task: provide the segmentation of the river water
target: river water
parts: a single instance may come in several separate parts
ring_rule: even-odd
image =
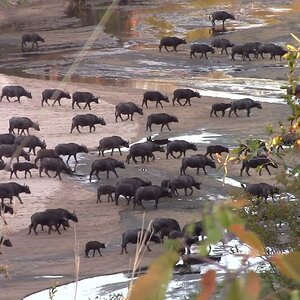
[[[245,29],[267,26],[278,23],[278,16],[287,15],[292,10],[300,8],[295,5],[296,1],[280,0],[248,1],[244,0],[222,1],[205,1],[189,0],[159,1],[132,1],[130,5],[122,6],[112,11],[112,15],[102,29],[113,38],[110,42],[102,45],[99,41],[87,49],[88,54],[82,57],[79,64],[72,74],[68,74],[70,69],[78,57],[82,45],[73,45],[62,47],[56,46],[49,48],[46,53],[41,52],[37,53],[30,51],[21,55],[18,49],[12,47],[10,53],[1,53],[0,60],[0,68],[3,73],[27,77],[60,80],[65,79],[75,82],[85,82],[108,86],[124,86],[147,89],[160,89],[173,84],[192,88],[198,90],[205,96],[224,97],[232,99],[237,99],[251,95],[254,100],[282,103],[281,97],[282,93],[280,80],[256,78],[253,74],[257,71],[257,66],[252,66],[239,61],[233,64],[230,60],[219,60],[217,64],[208,62],[196,63],[188,58],[178,61],[165,56],[158,55],[157,46],[161,37],[167,35],[174,35],[186,38],[189,44],[198,41],[209,43],[213,37],[239,32],[242,34]],[[115,274],[81,281],[78,293],[78,300],[96,299],[107,299],[109,293],[126,293],[128,278],[123,274]],[[199,273],[174,278],[168,292],[168,299],[184,299],[186,294],[198,288]],[[81,21],[79,28],[87,28],[97,25],[101,20],[107,9],[96,5],[83,11],[80,17]],[[213,29],[207,15],[216,10],[227,10],[233,12],[236,17],[235,21],[228,21],[224,28],[219,24]],[[62,299],[67,300],[66,296],[75,287],[67,284],[58,290],[56,300]],[[27,300],[42,299],[48,299],[48,290],[25,298]],[[286,67],[285,62],[276,61],[268,64],[268,70]],[[201,133],[196,129],[188,134],[193,139]],[[242,71],[247,71],[248,77],[238,76]],[[285,36],[277,43],[286,44]],[[147,50],[153,48],[157,50],[147,55]],[[185,294],[181,293],[184,286]]]

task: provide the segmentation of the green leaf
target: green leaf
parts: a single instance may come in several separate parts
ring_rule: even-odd
[[[227,289],[226,300],[245,300],[245,294],[243,290],[243,287],[241,279],[237,278],[235,278],[227,285]]]
[[[299,290],[293,290],[291,293],[291,300],[300,300],[300,295]]]

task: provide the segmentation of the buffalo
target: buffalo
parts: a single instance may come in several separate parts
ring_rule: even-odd
[[[212,117],[213,112],[215,116],[218,117],[217,113],[218,111],[222,111],[222,116],[223,118],[225,114],[225,110],[231,107],[231,103],[217,103],[213,104],[211,108],[210,117]]]
[[[227,55],[228,55],[227,49],[228,47],[232,47],[235,45],[228,40],[229,39],[221,38],[217,38],[215,39],[211,42],[211,46],[218,49],[219,48],[221,48],[221,54],[222,54],[224,50]]]
[[[130,116],[130,120],[133,121],[133,115],[135,112],[141,115],[143,115],[143,109],[137,106],[135,103],[131,102],[122,102],[118,104],[117,104],[115,108],[115,119],[116,123],[118,118],[119,118],[123,121],[127,121],[129,118]],[[124,120],[122,117],[122,115],[127,115],[127,118]]]
[[[217,12],[213,12],[210,18],[211,18],[212,24],[212,26],[215,26],[215,21],[218,20],[218,21],[221,20],[224,28],[224,24],[227,19],[235,20],[235,16],[234,15],[229,13],[225,11],[215,11]]]
[[[44,158],[55,158],[60,159],[59,154],[57,153],[55,149],[42,149],[38,150],[35,160],[35,164],[37,164],[38,161]]]
[[[270,171],[268,167],[268,166],[272,166],[274,168],[278,168],[278,167],[277,163],[273,161],[269,158],[265,156],[262,156],[258,157],[254,157],[248,160],[248,159],[243,160],[242,165],[240,172],[240,175],[241,177],[244,169],[248,175],[249,176],[250,176],[249,171],[250,168],[255,168],[259,167],[259,175],[261,175],[262,169],[266,169],[269,175],[271,175]]]
[[[166,159],[168,159],[169,155],[169,153],[172,157],[177,158],[181,157],[183,153],[184,157],[186,155],[186,151],[190,149],[194,151],[197,151],[197,148],[195,144],[188,142],[184,140],[176,140],[172,141],[167,144]],[[174,152],[179,152],[179,156],[175,157],[173,153]]]
[[[74,143],[62,143],[64,144],[59,144],[55,147],[55,151],[56,151],[58,155],[64,155],[62,156],[68,155],[67,162],[68,163],[71,156],[73,156],[75,160],[76,163],[78,163],[76,155],[78,154],[76,153],[88,153],[88,150],[86,146],[85,145],[81,145]]]
[[[28,161],[30,161],[30,158],[28,153],[23,150],[21,146],[14,144],[13,145],[11,144],[5,145],[7,144],[3,144],[1,145],[0,146],[0,161],[4,162],[2,158],[3,156],[6,157],[12,158],[16,157],[16,158],[19,163],[19,158],[20,156],[27,160]]]
[[[41,103],[42,107],[44,103],[48,104],[49,106],[48,100],[54,100],[54,101],[52,105],[53,107],[56,102],[58,102],[59,106],[61,106],[61,102],[60,102],[62,98],[71,99],[71,98],[70,94],[59,89],[45,89],[42,93],[42,98]]]
[[[15,142],[16,136],[14,134],[8,133],[4,133],[6,134],[0,134],[0,144],[14,144]]]
[[[134,197],[135,193],[135,192],[139,187],[144,186],[149,186],[152,184],[151,181],[146,181],[140,178],[136,177],[131,177],[133,178],[127,178],[121,179],[118,183],[115,188],[115,204],[118,205],[118,200],[120,195],[124,196],[127,200],[127,205],[129,205],[129,203],[132,197]]]
[[[52,213],[62,218],[66,218],[64,219],[75,221],[73,222],[78,223],[78,218],[75,212],[72,213],[65,209],[59,208],[53,208],[51,209],[46,209],[45,212]],[[60,224],[63,226],[64,230],[66,230],[66,227],[69,227],[67,222],[67,226],[65,226],[65,223]],[[43,225],[41,225],[42,229],[43,231]],[[60,226],[59,224],[58,229]]]
[[[162,242],[163,242],[165,236],[167,236],[168,237],[170,232],[174,230],[176,230],[181,231],[180,226],[177,220],[169,218],[156,218],[152,220],[151,227],[153,234],[157,234],[158,233],[160,237]]]
[[[88,105],[89,110],[91,110],[91,108],[90,103],[94,102],[98,104],[99,102],[99,97],[96,97],[92,94],[88,92],[76,92],[72,94],[72,109],[74,109],[74,105],[76,104],[81,110],[81,105],[80,107],[79,103],[85,103],[84,107],[82,108],[85,109]]]
[[[113,194],[115,193],[116,187],[111,185],[102,185],[98,187],[97,192],[97,199],[96,203],[101,202],[101,196],[104,195],[108,195],[108,203],[110,200],[114,201],[114,199],[112,195]]]
[[[234,58],[236,54],[242,55],[242,59],[245,60],[245,58],[248,58],[249,61],[251,61],[249,54],[254,54],[254,57],[257,57],[258,53],[258,47],[262,44],[258,42],[253,42],[255,43],[247,43],[243,45],[236,45],[232,47],[231,60],[235,60],[235,58]]]
[[[204,53],[206,59],[208,59],[207,54],[209,52],[213,53],[214,55],[215,51],[214,48],[206,44],[192,44],[190,50],[190,58],[194,57],[197,58],[195,54],[196,53],[201,53],[199,59],[201,59]]]
[[[22,134],[23,132],[25,135],[25,131],[26,129],[28,136],[29,134],[29,128],[32,128],[38,131],[40,131],[40,128],[38,123],[32,121],[30,118],[26,117],[13,117],[9,119],[9,133],[11,133],[15,134],[14,131],[15,128],[18,129],[18,134]]]
[[[159,103],[162,108],[163,108],[161,101],[164,101],[168,103],[169,101],[168,97],[161,94],[160,92],[156,91],[146,91],[143,96],[142,107],[143,107],[145,103],[145,105],[148,109],[147,101],[155,101],[156,103],[156,107],[157,109]]]
[[[95,160],[92,164],[91,171],[89,175],[90,176],[89,179],[91,183],[91,181],[92,175],[95,173],[98,180],[100,180],[99,173],[100,172],[107,172],[107,180],[109,177],[109,172],[112,171],[118,178],[118,174],[116,172],[115,168],[118,168],[125,169],[125,167],[124,163],[113,158],[103,158],[105,159],[101,159]]]
[[[76,115],[76,116],[72,118],[72,123],[70,132],[71,134],[73,130],[76,126],[77,131],[80,133],[79,127],[89,126],[89,132],[91,133],[93,128],[94,133],[95,131],[95,124],[107,125],[106,124],[106,123],[102,117],[99,117],[93,114],[85,114],[83,115]]]
[[[15,174],[16,178],[20,178],[17,175],[17,171],[25,171],[25,179],[26,177],[28,172],[31,178],[32,176],[32,175],[30,171],[32,169],[38,169],[37,165],[29,162],[20,162],[22,163],[16,162],[18,163],[14,163],[11,170],[10,179],[11,179],[13,174]]]
[[[64,171],[65,172],[70,175],[71,173],[72,175],[72,170],[69,166],[64,163],[62,159],[58,158],[50,158],[46,157],[41,159],[41,163],[39,169],[39,175],[41,178],[41,174],[43,170],[50,179],[51,176],[49,175],[49,171],[53,171],[57,174],[54,175],[54,178],[58,176],[61,181],[62,179],[60,173]]]
[[[32,94],[24,88],[21,86],[4,86],[2,90],[0,101],[1,102],[3,97],[5,96],[9,103],[10,101],[9,97],[17,97],[17,100],[14,100],[20,103],[20,98],[23,96],[28,97],[26,98],[32,99]]]
[[[241,183],[241,185],[246,193],[250,194],[252,196],[256,196],[257,198],[257,203],[259,203],[260,198],[263,198],[265,201],[266,204],[268,196],[271,196],[273,201],[274,201],[274,194],[276,194],[280,193],[280,191],[278,187],[265,183],[250,184],[244,185],[246,184]]]
[[[131,146],[129,152],[129,153],[126,158],[126,162],[129,164],[131,157],[135,164],[137,164],[136,156],[137,157],[141,157],[141,162],[143,163],[145,162],[145,158],[147,157],[147,161],[149,161],[150,156],[154,162],[155,158],[153,152],[159,151],[157,152],[165,152],[165,151],[162,146],[161,146],[149,141],[148,141],[141,143],[137,143]]]
[[[163,183],[162,182],[162,186],[166,183],[167,187],[171,189],[172,193],[175,194],[179,195],[178,191],[176,190],[180,189],[184,189],[185,193],[185,196],[187,196],[187,189],[190,189],[190,197],[193,193],[193,187],[194,187],[199,190],[200,190],[200,187],[201,183],[196,180],[193,176],[189,175],[181,175],[170,179]]]
[[[121,253],[122,255],[125,249],[125,253],[129,253],[127,251],[127,244],[129,243],[133,244],[142,243],[142,241],[147,248],[149,252],[150,251],[152,250],[148,247],[149,241],[153,241],[155,243],[160,243],[160,239],[158,236],[154,235],[150,232],[145,229],[143,229],[139,228],[139,229],[128,230],[123,233],[122,238]]]
[[[85,257],[89,257],[89,251],[92,250],[93,250],[93,256],[94,258],[95,254],[96,249],[101,257],[102,255],[100,249],[101,248],[105,249],[106,248],[104,243],[98,242],[100,241],[90,241],[86,243],[85,248]]]
[[[157,185],[150,185],[152,186],[148,186],[140,187],[136,190],[134,198],[133,209],[135,209],[136,204],[140,205],[144,210],[145,208],[143,205],[142,200],[147,201],[152,200],[156,201],[155,202],[154,208],[158,208],[158,202],[161,197],[172,197],[172,192],[167,188],[162,187]]]
[[[186,172],[187,167],[193,168],[197,168],[197,175],[199,175],[199,170],[201,167],[206,175],[207,175],[205,168],[207,165],[215,169],[216,167],[216,165],[214,161],[208,158],[201,154],[197,154],[199,155],[196,155],[188,157],[184,157],[182,160],[182,164],[180,170],[180,175],[185,175],[185,170]]]
[[[38,42],[45,42],[44,38],[43,38],[39,35],[36,33],[25,33],[24,35],[23,33],[21,40],[22,40],[21,44],[22,48],[22,51],[24,51],[24,46],[26,46],[26,42],[32,42],[32,48],[34,48],[34,44],[35,46],[36,44],[37,48],[39,47]]]
[[[50,234],[53,226],[55,227],[55,231],[57,231],[59,235],[60,233],[59,228],[62,224],[64,228],[65,227],[69,227],[68,219],[65,217],[63,217],[58,214],[54,211],[46,211],[46,210],[42,212],[37,212],[32,215],[31,218],[31,222],[29,226],[29,230],[28,235],[30,234],[32,229],[37,236],[37,232],[36,229],[38,225],[47,226],[48,226],[48,234]]]
[[[243,98],[245,99],[235,100],[231,102],[231,107],[229,111],[229,118],[232,112],[238,117],[237,110],[247,110],[247,117],[249,117],[251,108],[255,108],[262,109],[262,106],[260,102],[259,101],[255,101],[249,98]]]
[[[41,141],[37,136],[33,135],[29,135],[27,136],[21,136],[15,137],[15,139],[14,143],[18,145],[20,145],[24,148],[29,148],[28,151],[30,154],[31,150],[33,150],[33,154],[36,155],[36,147],[41,147],[39,148],[44,149],[46,148],[46,144],[45,141]]]
[[[16,196],[19,200],[22,205],[23,203],[19,195],[21,193],[31,194],[31,192],[28,186],[26,185],[21,185],[17,183],[13,182],[8,182],[10,183],[0,183],[0,199],[2,199],[2,204],[5,198],[6,198],[10,199],[10,203],[12,203],[13,196]]]
[[[173,37],[167,36],[168,37],[163,37],[160,41],[159,47],[159,51],[160,53],[163,46],[165,48],[168,53],[169,51],[167,47],[173,47],[173,51],[177,52],[177,46],[181,44],[187,44],[186,40],[185,39],[181,39],[177,37]]]
[[[147,119],[146,128],[146,132],[149,128],[150,131],[152,131],[152,124],[161,124],[161,132],[163,128],[166,125],[170,132],[171,130],[168,124],[168,123],[173,122],[178,122],[178,120],[176,116],[170,115],[166,113],[159,113],[155,114],[150,114]]]
[[[111,157],[113,154],[113,152],[116,147],[119,151],[119,154],[122,155],[120,148],[123,147],[129,148],[129,141],[127,141],[123,139],[119,136],[113,135],[115,136],[106,137],[102,138],[99,142],[99,147],[97,148],[99,151],[99,157],[101,152],[103,157],[104,157],[104,151],[107,150],[111,150]]]
[[[275,45],[271,51],[270,53],[271,55],[270,59],[273,59],[273,57],[275,61],[276,59],[277,54],[279,57],[280,55],[280,62],[282,57],[282,56],[286,54],[287,53],[289,52],[281,47],[282,46]]]
[[[205,154],[205,156],[209,155],[212,160],[214,160],[212,156],[212,154],[216,154],[221,155],[221,153],[226,152],[224,153],[229,153],[229,149],[227,147],[220,145],[209,145],[208,147],[207,145],[207,150]]]
[[[174,107],[175,105],[175,101],[177,101],[178,102],[180,106],[184,106],[188,103],[190,106],[191,104],[190,99],[194,97],[201,98],[201,96],[199,92],[194,91],[190,89],[175,89],[173,93],[173,97],[172,102]],[[180,99],[184,99],[186,100],[184,104],[183,104],[178,100],[182,100]]]

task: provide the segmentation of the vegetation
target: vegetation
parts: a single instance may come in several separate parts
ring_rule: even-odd
[[[288,45],[289,52],[284,56],[289,65],[288,86],[284,87],[287,91],[285,98],[286,102],[291,108],[292,114],[286,119],[290,122],[285,127],[281,121],[277,130],[270,126],[266,128],[270,136],[269,140],[266,144],[266,149],[262,150],[258,139],[253,139],[243,142],[241,147],[229,154],[223,162],[219,156],[226,177],[230,163],[260,155],[264,150],[269,158],[281,159],[286,171],[278,174],[277,181],[284,187],[280,197],[277,201],[265,203],[264,201],[254,204],[247,199],[247,195],[236,195],[231,199],[207,209],[204,218],[207,238],[199,248],[199,255],[208,261],[206,254],[207,245],[216,243],[225,239],[228,233],[232,233],[248,246],[250,250],[248,254],[235,254],[243,259],[241,265],[237,270],[233,271],[222,265],[217,266],[225,272],[224,280],[217,283],[216,270],[210,270],[201,276],[201,292],[197,295],[190,295],[189,299],[203,300],[212,298],[233,300],[246,299],[289,299],[296,300],[300,299],[300,257],[299,240],[300,236],[299,223],[299,208],[300,184],[299,180],[300,166],[294,157],[300,149],[300,106],[294,96],[297,84],[300,80],[294,75],[300,54],[300,48]],[[145,299],[158,300],[164,299],[164,292],[170,279],[169,275],[177,260],[178,256],[177,252],[169,248],[166,253],[153,262],[147,274],[139,278],[131,287],[127,300]],[[284,134],[293,134],[292,149],[280,151],[280,146],[285,145]],[[251,258],[260,258],[262,263],[251,263]],[[294,37],[300,45],[300,39]],[[217,262],[210,262],[216,266]]]

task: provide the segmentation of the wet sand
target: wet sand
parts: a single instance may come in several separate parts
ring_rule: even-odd
[[[48,179],[44,173],[41,179],[35,169],[32,178],[25,180],[22,176],[12,181],[29,184],[32,195],[21,195],[24,205],[15,202],[17,214],[6,217],[9,226],[2,226],[3,231],[8,235],[13,244],[12,248],[1,248],[0,264],[8,265],[11,277],[8,281],[1,276],[0,281],[1,290],[0,299],[10,300],[21,299],[28,294],[49,287],[57,281],[61,284],[72,281],[74,277],[74,258],[75,232],[79,244],[80,264],[79,278],[83,278],[122,271],[128,269],[135,253],[133,245],[128,246],[129,254],[120,255],[121,234],[125,229],[134,228],[141,225],[144,212],[139,208],[135,211],[121,199],[118,207],[111,203],[107,203],[104,196],[102,203],[96,203],[96,189],[99,183],[82,183],[88,174],[92,160],[98,159],[96,149],[100,139],[105,136],[120,135],[132,143],[148,135],[145,131],[146,116],[155,112],[164,112],[177,115],[179,123],[171,123],[172,131],[160,133],[158,137],[180,136],[199,128],[207,132],[220,134],[229,141],[228,146],[232,147],[236,145],[238,140],[246,138],[252,135],[267,139],[265,124],[278,125],[278,121],[284,119],[289,110],[287,106],[280,104],[263,104],[263,110],[253,109],[250,118],[245,117],[245,112],[240,112],[241,117],[209,118],[210,107],[214,102],[231,101],[227,99],[207,97],[191,100],[192,106],[179,107],[166,104],[164,109],[156,108],[151,102],[148,109],[144,109],[144,116],[134,115],[134,122],[114,122],[114,105],[122,101],[133,101],[140,105],[144,90],[130,87],[105,87],[98,85],[65,82],[61,85],[56,82],[0,75],[0,86],[11,84],[26,86],[33,93],[33,99],[22,99],[20,104],[3,100],[0,107],[3,116],[0,120],[1,132],[6,132],[10,116],[27,116],[40,123],[41,132],[29,131],[45,140],[49,149],[60,143],[67,142],[83,143],[92,151],[83,158],[88,164],[76,166],[76,176],[69,177],[63,173],[61,181],[52,178]],[[195,191],[192,197],[165,198],[160,201],[158,210],[153,209],[152,203],[146,203],[145,217],[146,223],[154,217],[169,217],[176,218],[182,226],[192,220],[198,219],[205,201],[212,195],[228,196],[234,188],[223,184],[215,179],[223,175],[222,171],[207,168],[208,176],[201,171],[197,177],[195,170],[189,169],[187,173],[196,176],[202,183],[200,191]],[[72,116],[88,112],[76,108],[72,111],[70,100],[62,99],[62,107],[40,106],[40,96],[43,88],[54,88],[59,86],[71,93],[77,90],[89,91],[101,97],[99,105],[92,104],[92,113],[103,116],[107,124],[106,126],[97,125],[95,133],[89,134],[87,128],[83,128],[82,133],[69,134]],[[78,224],[71,223],[71,228],[61,234],[43,232],[39,231],[37,237],[33,234],[27,235],[31,216],[34,212],[53,207],[62,207],[77,213],[79,220]],[[133,165],[126,165],[126,169],[117,171],[120,178],[135,176],[150,180],[157,185],[164,178],[179,174],[181,159],[165,159],[164,153],[157,153],[155,162]],[[104,257],[84,258],[84,244],[90,240],[97,240],[107,243],[107,248],[102,251]],[[153,252],[146,252],[142,265],[146,265],[164,249],[161,245],[152,245]],[[246,35],[254,34],[259,41],[265,36],[271,34],[275,30],[260,29],[256,31],[252,28]],[[239,175],[240,165],[233,165],[229,172],[229,176],[240,181]],[[105,174],[100,174],[101,183],[115,184],[117,180],[112,173],[110,180],[106,180]],[[275,171],[271,177],[263,173],[260,180],[266,182],[275,182]],[[9,173],[0,170],[0,182],[9,182]],[[55,11],[59,11],[58,0],[55,5],[47,11],[51,17]],[[43,2],[43,6],[35,7],[35,14],[47,8],[49,4]],[[245,177],[241,178],[245,182],[256,182],[257,176]],[[176,83],[168,83],[169,94],[178,87]],[[198,153],[205,153],[206,144],[198,144]],[[41,278],[46,275],[62,275],[64,278]],[[284,77],[285,70],[278,70],[278,74],[271,76]],[[175,61],[183,52],[170,54]],[[124,157],[115,152],[114,157],[124,161]],[[159,127],[154,125],[154,133],[159,133]],[[31,28],[32,24],[25,22],[25,27]],[[143,53],[150,53],[152,49],[146,49]],[[263,78],[263,67],[259,74]],[[17,15],[16,20],[20,21],[21,16]],[[196,154],[188,151],[187,155]],[[256,65],[264,63],[255,61]],[[51,21],[56,24],[54,17]],[[31,161],[35,158],[31,154]],[[109,38],[103,33],[104,38]]]

